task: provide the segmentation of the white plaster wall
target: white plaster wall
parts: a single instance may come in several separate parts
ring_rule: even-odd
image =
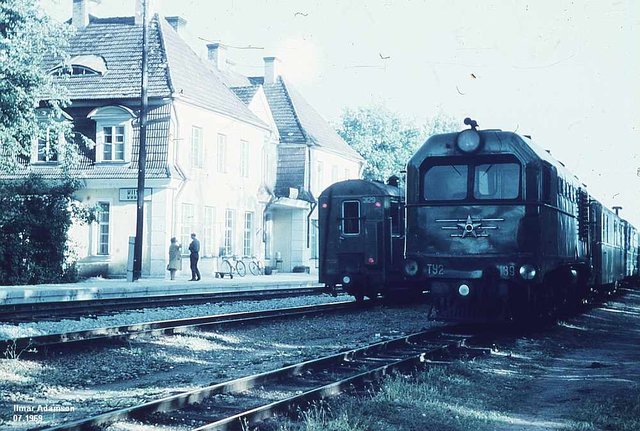
[[[224,220],[226,208],[235,210],[233,245],[234,254],[243,255],[244,214],[249,211],[254,213],[253,226],[253,254],[262,256],[263,248],[261,231],[265,197],[259,197],[259,191],[262,180],[262,147],[270,141],[271,131],[221,115],[181,102],[176,102],[175,109],[179,126],[172,137],[175,143],[177,163],[186,174],[188,178],[175,200],[176,213],[171,230],[175,236],[180,237],[182,225],[182,203],[194,204],[195,213],[194,230],[202,241],[204,233],[204,218],[205,206],[215,207],[214,252],[224,243]],[[202,168],[191,167],[191,132],[193,126],[200,127],[203,134],[204,158]],[[227,173],[217,172],[217,137],[219,133],[227,136]],[[247,141],[249,146],[249,176],[245,178],[240,176],[241,152],[241,140]],[[217,262],[214,256],[202,256],[200,268],[203,273],[213,273]],[[188,244],[183,244],[183,251],[187,251]]]

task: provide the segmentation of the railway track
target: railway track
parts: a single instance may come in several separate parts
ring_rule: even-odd
[[[15,351],[27,351],[38,348],[72,344],[114,340],[124,340],[145,334],[151,335],[184,333],[193,329],[217,325],[266,320],[349,310],[366,306],[367,302],[363,304],[348,301],[297,307],[247,312],[242,312],[149,322],[120,326],[98,328],[87,330],[37,336],[0,340],[0,351],[8,349]]]
[[[300,288],[293,288],[204,293],[189,293],[140,297],[136,298],[117,298],[86,300],[78,300],[51,302],[7,305],[0,306],[0,321],[14,323],[33,321],[35,319],[60,319],[77,318],[89,315],[108,314],[121,311],[145,308],[154,308],[243,300],[261,300],[327,294],[326,290],[320,287],[304,287]]]
[[[276,370],[249,376],[148,402],[141,405],[117,410],[86,419],[46,428],[47,431],[102,429],[116,422],[133,421],[151,426],[158,425],[172,429],[219,430],[244,429],[272,416],[289,412],[295,406],[304,406],[310,402],[362,387],[378,380],[393,371],[412,370],[418,367],[449,360],[463,356],[475,356],[487,353],[488,349],[474,349],[466,347],[466,343],[474,341],[474,337],[454,334],[450,328],[433,329],[300,363],[287,366]]]

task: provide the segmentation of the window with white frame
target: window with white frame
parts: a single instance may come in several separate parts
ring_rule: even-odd
[[[190,158],[191,166],[195,168],[203,168],[203,161],[204,157],[203,152],[203,133],[202,128],[196,126],[192,126],[191,135],[191,147]]]
[[[262,182],[266,184],[269,184],[269,171],[270,163],[269,150],[267,146],[267,144],[265,144],[262,149]]]
[[[265,214],[264,221],[264,257],[266,259],[271,259],[272,253],[272,240],[273,224],[272,215],[269,213]]]
[[[101,255],[109,255],[110,224],[110,204],[107,202],[98,202],[97,209],[97,247],[96,254]]]
[[[244,223],[243,248],[243,255],[249,257],[253,255],[253,235],[254,227],[253,229],[254,219],[254,212],[245,212]]]
[[[240,171],[241,177],[245,178],[249,177],[249,156],[250,158],[249,151],[249,143],[245,140],[241,140],[241,162]]]
[[[337,165],[333,165],[332,167],[331,178],[331,182],[334,183],[340,180],[339,175],[339,168]]]
[[[310,227],[311,231],[310,234],[311,259],[318,259],[319,255],[318,232],[319,228],[319,224],[317,219],[311,219]]]
[[[193,234],[195,223],[195,208],[193,204],[183,203],[181,206],[181,244],[183,245],[182,249],[184,253],[188,249],[188,245],[191,240],[190,236],[192,232]]]
[[[225,219],[224,242],[224,253],[228,256],[233,254],[233,244],[234,228],[235,210],[231,209],[225,209]]]
[[[218,134],[217,139],[217,168],[218,172],[223,173],[227,173],[227,136],[223,134]]]
[[[37,138],[36,148],[36,152],[34,160],[38,162],[58,162],[58,153],[56,149],[55,144],[53,140],[56,133],[48,129],[42,132],[43,134]],[[62,138],[59,134],[58,139]]]
[[[125,126],[108,126],[102,128],[103,132],[103,142],[102,161],[124,161],[125,145]]]
[[[215,249],[215,228],[216,212],[216,208],[211,206],[205,206],[204,210],[204,228],[203,245],[202,249],[205,256],[213,256],[217,255],[217,251]]]
[[[323,190],[325,188],[323,187],[324,183],[324,164],[322,161],[318,161],[317,164],[317,172],[315,182],[315,189],[319,195]]]
[[[87,117],[96,121],[96,162],[127,162],[131,160],[133,130],[132,132],[132,119],[136,117],[132,109],[119,105],[117,106],[107,106],[97,108],[90,112]]]

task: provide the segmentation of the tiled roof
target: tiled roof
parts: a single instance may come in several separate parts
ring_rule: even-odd
[[[79,30],[70,38],[67,52],[70,57],[82,55],[97,55],[104,58],[108,70],[106,74],[91,76],[84,75],[55,77],[58,83],[67,87],[71,100],[140,98],[142,47],[142,25],[134,25],[134,19],[129,17],[109,18],[101,18],[91,17],[90,24]],[[154,19],[149,27],[148,38],[149,47],[148,54],[148,91],[149,97],[168,97],[171,93],[167,79],[166,60],[161,45],[160,35],[158,29],[158,21]],[[61,59],[49,58],[44,65],[49,70],[61,64]]]
[[[211,66],[199,57],[165,20],[155,15],[149,24],[148,39],[149,46],[148,55],[148,94],[149,98],[175,96],[228,116],[266,128],[268,126],[249,110],[222,81],[221,77],[213,71]],[[55,78],[58,83],[68,88],[71,100],[129,99],[140,97],[142,47],[142,25],[135,25],[133,17],[100,18],[91,17],[89,25],[79,30],[70,39],[67,51],[70,57],[85,55],[96,55],[104,58],[108,71],[103,75],[60,76]],[[61,64],[61,59],[49,58],[44,65],[49,71]]]
[[[260,87],[259,85],[249,85],[251,86],[233,87],[231,89],[241,101],[247,105],[253,100],[253,98]]]
[[[167,59],[170,84],[177,97],[182,97],[203,107],[265,128],[269,127],[246,107],[223,82],[208,63],[197,55],[165,20],[160,20],[160,27]]]
[[[263,77],[251,77],[251,82],[255,85],[262,84],[276,124],[278,128],[281,143],[290,144],[305,144],[331,150],[348,157],[358,160],[363,160],[361,156],[342,139],[335,131],[305,99],[289,84],[280,76],[274,84],[264,84]]]
[[[274,194],[279,197],[284,196],[289,197],[289,188],[302,189],[305,182],[306,154],[307,150],[307,146],[295,146],[289,147],[285,146],[278,149],[278,158],[276,182],[274,190]]]
[[[170,172],[167,158],[169,141],[170,125],[170,104],[165,104],[149,110],[147,118],[147,150],[145,179],[166,178],[170,176],[180,176],[179,174]],[[138,167],[139,135],[139,122],[133,122],[133,139],[132,158],[130,163],[94,163],[95,157],[95,148],[89,148],[82,142],[77,142],[81,153],[79,166],[70,171],[71,177],[83,179],[136,179]],[[23,177],[31,173],[36,173],[46,178],[61,178],[61,168],[55,164],[49,164],[31,163],[12,175],[1,175],[0,178]],[[88,133],[83,130],[84,121],[75,121],[75,129],[95,141],[95,127],[91,127],[93,133]],[[79,120],[86,117],[87,107],[70,111]]]

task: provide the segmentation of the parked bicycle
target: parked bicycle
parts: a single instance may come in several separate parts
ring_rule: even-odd
[[[235,255],[231,256],[224,256],[220,269],[216,274],[216,278],[219,274],[222,278],[223,276],[228,274],[232,279],[234,273],[242,277],[246,276],[246,266],[244,262]]]
[[[249,271],[254,275],[262,275],[263,273],[263,268],[261,263],[259,259],[255,256],[251,256],[251,257],[248,263]],[[248,256],[247,259],[249,259]]]

